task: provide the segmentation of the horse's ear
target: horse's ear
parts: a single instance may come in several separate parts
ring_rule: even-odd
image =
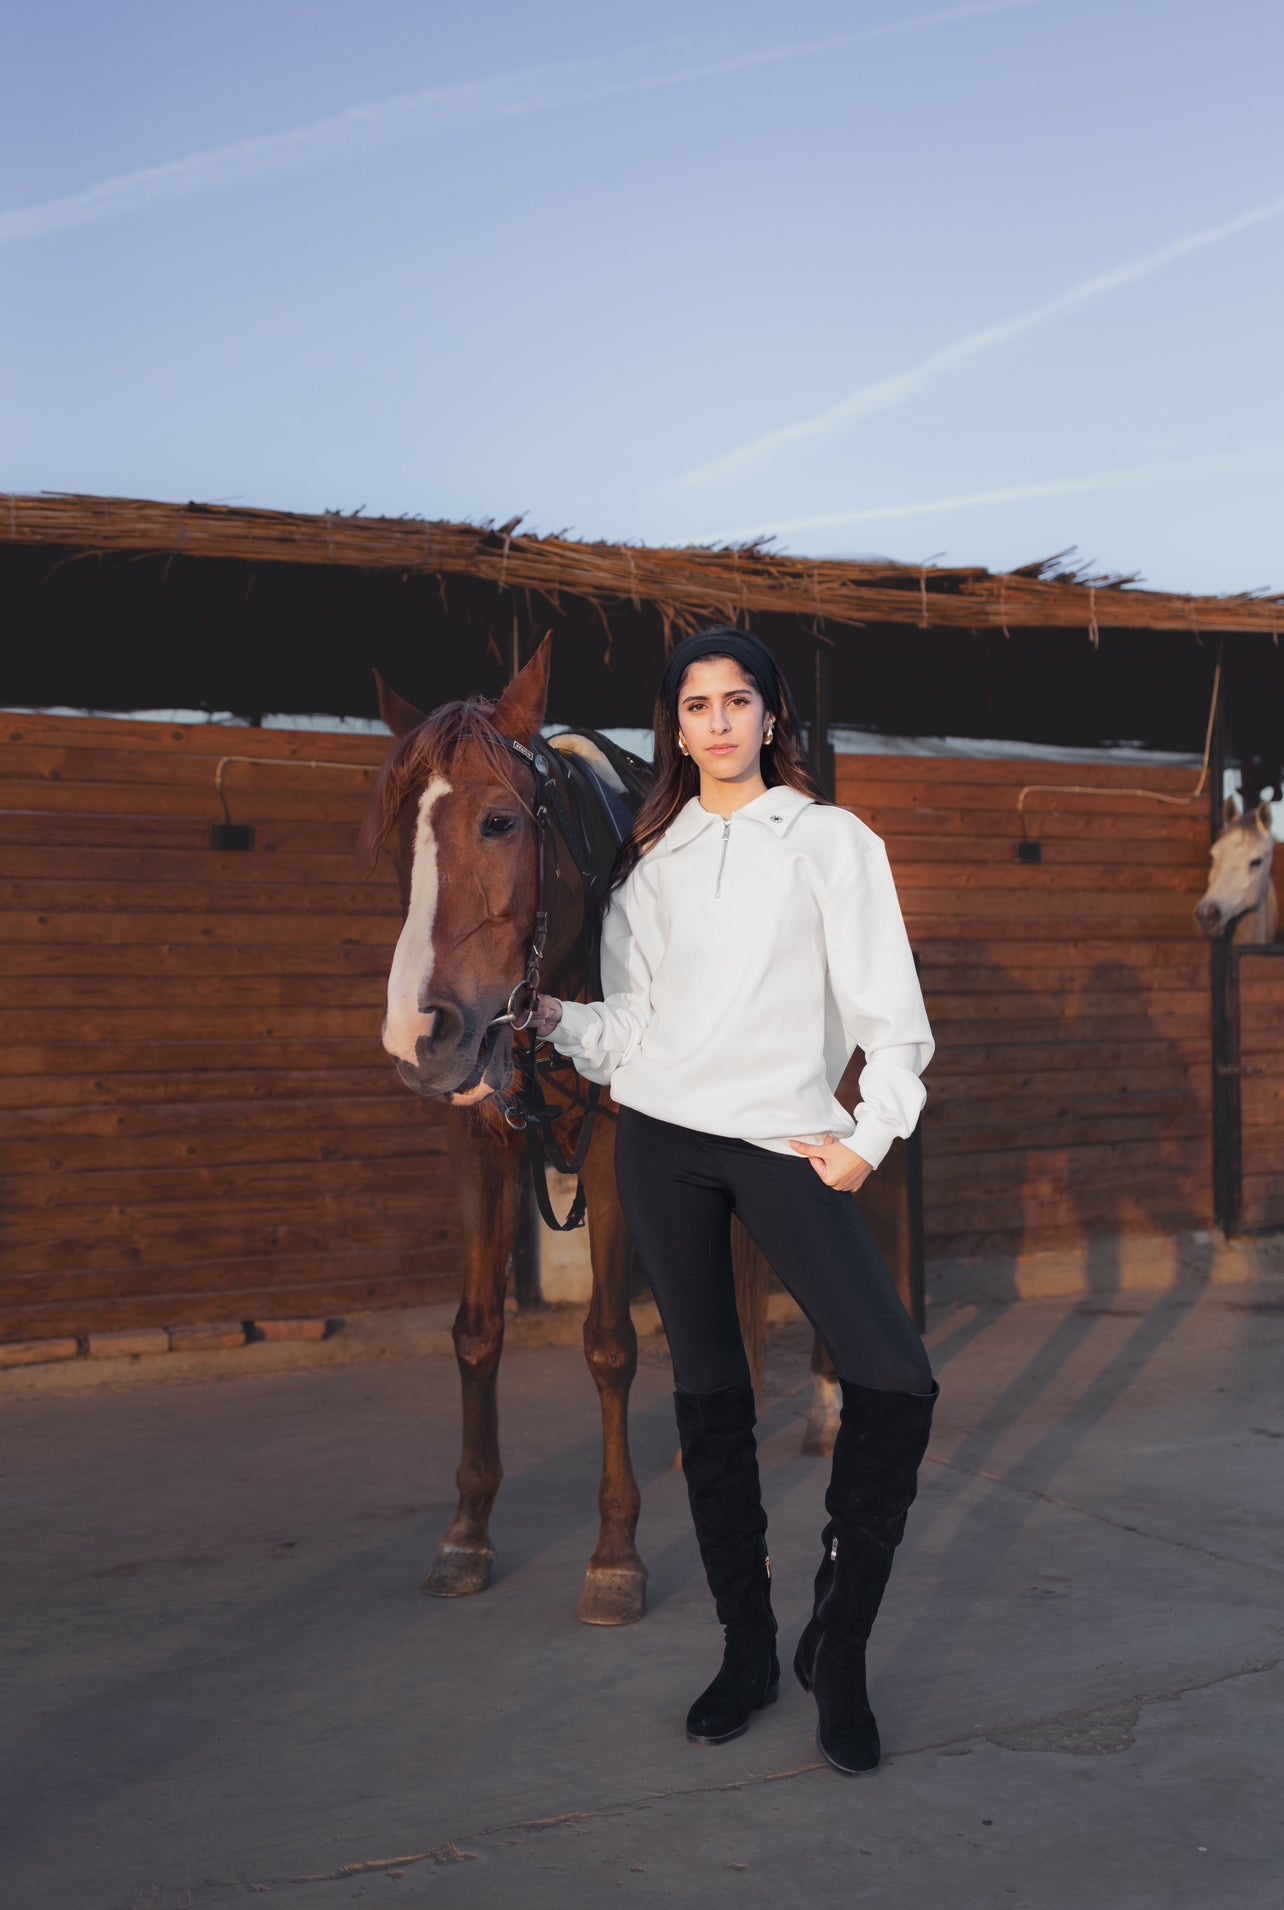
[[[419,727],[425,720],[425,714],[401,697],[386,684],[379,671],[375,669],[373,673],[377,689],[378,705],[382,719],[395,736],[403,737]]]
[[[1266,834],[1271,834],[1272,828],[1272,808],[1269,801],[1260,801],[1254,815],[1259,828]]]
[[[552,633],[549,632],[526,664],[506,688],[494,710],[492,719],[501,733],[529,746],[545,718],[551,662]]]
[[[1223,807],[1223,819],[1227,827],[1239,819],[1241,813],[1238,801],[1234,795],[1227,795]]]

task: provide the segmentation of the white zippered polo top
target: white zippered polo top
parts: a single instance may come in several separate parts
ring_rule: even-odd
[[[612,897],[602,929],[603,1002],[565,1002],[552,1042],[587,1078],[607,1084],[619,1104],[693,1130],[750,1141],[793,1158],[790,1138],[819,1142],[829,1132],[877,1167],[895,1138],[911,1133],[926,1098],[920,1077],[935,1047],[882,839],[851,813],[777,785],[723,820],[692,798]],[[834,1092],[855,1047],[866,1056],[855,1115],[840,1107]]]

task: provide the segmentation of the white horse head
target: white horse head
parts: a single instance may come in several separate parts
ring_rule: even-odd
[[[1271,875],[1274,849],[1270,805],[1264,801],[1243,816],[1234,796],[1226,798],[1223,829],[1210,851],[1211,868],[1208,886],[1193,914],[1202,933],[1209,940],[1234,933],[1239,944],[1269,943],[1275,939],[1279,921],[1278,906]]]

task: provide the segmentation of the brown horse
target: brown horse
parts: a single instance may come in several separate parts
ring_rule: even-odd
[[[504,1008],[527,972],[539,908],[548,916],[540,988],[568,999],[584,987],[594,901],[580,876],[584,844],[568,842],[564,815],[546,819],[553,836],[541,854],[538,773],[530,760],[545,712],[551,644],[547,639],[494,706],[479,697],[446,705],[426,716],[380,685],[381,713],[399,740],[383,769],[371,812],[368,839],[390,851],[401,881],[406,916],[390,972],[384,1042],[404,1083],[419,1095],[446,1098],[452,1109],[448,1140],[463,1224],[466,1273],[453,1334],[462,1385],[463,1417],[458,1507],[424,1587],[435,1596],[464,1596],[486,1588],[495,1554],[488,1523],[502,1477],[498,1438],[497,1377],[503,1340],[505,1291],[530,1183],[525,1144],[505,1117],[514,1083],[514,1032]],[[644,1614],[646,1571],[634,1545],[640,1499],[627,1444],[627,1404],[638,1355],[627,1290],[630,1247],[613,1180],[616,1108],[604,1095],[582,1167],[594,1284],[583,1331],[586,1358],[601,1399],[603,1438],[599,1534],[578,1608],[583,1622],[612,1625],[633,1622]],[[565,1089],[562,1151],[573,1148],[584,1113]],[[608,784],[614,772],[604,756],[596,767]]]

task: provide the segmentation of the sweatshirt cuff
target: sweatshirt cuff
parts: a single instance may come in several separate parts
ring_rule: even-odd
[[[880,1166],[895,1139],[900,1138],[897,1128],[874,1112],[867,1104],[862,1104],[853,1112],[856,1124],[854,1133],[840,1142],[875,1169]]]
[[[550,1039],[555,1049],[564,1054],[573,1055],[581,1050],[585,1036],[592,1031],[597,1018],[592,1008],[587,1004],[576,1001],[563,1001],[561,1018]]]

